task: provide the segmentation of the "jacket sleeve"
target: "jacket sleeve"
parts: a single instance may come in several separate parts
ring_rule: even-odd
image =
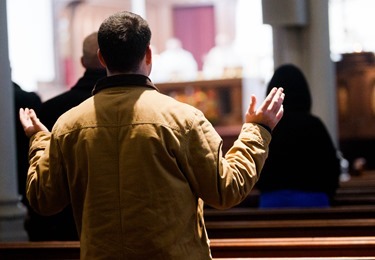
[[[198,115],[191,128],[186,145],[186,159],[185,172],[193,189],[197,196],[203,199],[205,203],[213,207],[223,209],[232,207],[238,204],[245,199],[254,186],[258,179],[260,173],[268,154],[268,148],[271,138],[271,134],[264,128],[258,124],[246,123],[243,125],[238,138],[234,143],[225,156],[222,153],[222,140],[208,120],[202,115]]]
[[[29,160],[30,164],[27,178],[26,189],[26,195],[31,207],[38,213],[42,215],[52,215],[58,213],[68,205],[69,201],[69,192],[67,180],[62,162],[62,157],[57,142],[50,133],[40,131],[30,138]]]

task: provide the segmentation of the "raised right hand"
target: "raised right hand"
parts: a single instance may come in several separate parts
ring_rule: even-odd
[[[272,131],[282,117],[284,112],[282,104],[285,96],[283,92],[283,88],[278,88],[274,87],[257,110],[255,110],[256,104],[256,99],[255,94],[251,96],[250,104],[245,116],[245,123],[256,123],[268,126]]]

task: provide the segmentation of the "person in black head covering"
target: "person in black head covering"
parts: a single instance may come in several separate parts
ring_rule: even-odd
[[[260,192],[259,206],[263,208],[278,207],[323,207],[330,206],[330,202],[339,184],[340,163],[335,146],[326,128],[321,119],[311,113],[312,101],[308,83],[302,71],[297,67],[291,64],[286,64],[277,68],[268,85],[267,94],[274,86],[283,87],[286,95],[284,102],[284,116],[273,131],[273,137],[270,146],[269,156],[266,161],[257,185]]]

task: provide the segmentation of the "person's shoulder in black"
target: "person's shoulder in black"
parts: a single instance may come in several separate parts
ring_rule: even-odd
[[[42,102],[40,96],[35,92],[29,92],[22,89],[17,83],[13,82],[12,81],[14,93],[15,103],[16,108],[20,108],[26,106],[35,109],[39,110]]]
[[[97,81],[98,80],[106,76],[106,71],[103,69],[86,69],[84,74],[71,89],[56,96],[44,102],[43,102],[39,116],[41,120],[50,131],[54,124],[59,117],[64,113],[70,109],[78,105],[82,102],[88,98],[92,96],[92,91]]]

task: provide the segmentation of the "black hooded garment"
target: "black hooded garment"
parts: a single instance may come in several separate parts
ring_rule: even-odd
[[[269,154],[256,186],[261,191],[272,191],[289,189],[301,191],[316,192],[325,192],[331,199],[339,185],[340,166],[340,162],[337,156],[337,152],[328,131],[322,121],[317,117],[311,114],[312,101],[308,84],[301,70],[295,66],[290,64],[279,66],[275,72],[267,87],[267,94],[274,87],[283,87],[285,95],[284,105],[284,115],[272,133],[272,140],[270,144]]]

